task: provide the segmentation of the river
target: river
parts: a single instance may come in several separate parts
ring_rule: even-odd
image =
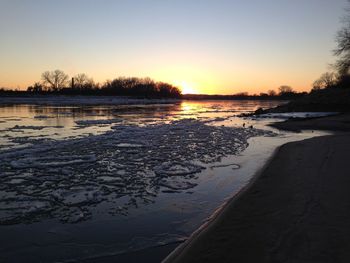
[[[283,103],[278,101],[185,101],[124,105],[100,102],[96,105],[65,105],[9,104],[0,106],[0,262],[159,262],[194,231],[204,224],[217,209],[243,187],[271,156],[274,150],[283,143],[324,134],[320,132],[289,133],[278,131],[266,125],[279,119],[261,119],[236,117],[242,113],[251,112],[259,108],[269,108]]]

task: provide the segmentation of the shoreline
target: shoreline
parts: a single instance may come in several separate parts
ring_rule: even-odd
[[[250,214],[258,213],[244,200],[250,197],[251,202],[261,202],[257,210],[267,205],[267,211],[272,210],[276,206],[270,196],[278,197],[283,194],[276,183],[276,177],[271,183],[276,185],[271,192],[265,193],[265,197],[270,203],[259,201],[253,194],[259,195],[261,184],[265,177],[269,177],[269,173],[289,173],[289,178],[291,172],[305,174],[305,169],[315,177],[323,159],[332,158],[344,150],[344,144],[350,145],[350,137],[348,133],[323,136],[284,144],[277,149],[261,170],[257,172],[248,184],[238,193],[221,206],[220,211],[215,213],[211,219],[194,232],[189,239],[178,247],[166,258],[162,262],[253,262],[270,262],[275,259],[277,263],[282,257],[290,259],[291,255],[286,252],[296,249],[289,245],[281,246],[274,251],[279,255],[276,259],[268,253],[272,246],[266,246],[270,241],[265,235],[270,232],[264,232],[266,226],[250,220]],[[350,114],[345,114],[315,119],[318,127],[325,130],[348,131],[349,119]],[[294,130],[302,129],[314,129],[315,123],[308,120],[289,120],[272,126],[288,124],[290,128],[295,124]],[[280,232],[270,229],[276,237],[282,234],[286,225],[293,221],[288,219],[291,215],[303,212],[297,209],[299,204],[295,203],[296,207],[286,212],[290,214],[283,223],[276,221],[276,227]],[[293,152],[305,157],[305,154],[313,155],[313,165],[306,161],[293,160],[276,170],[276,162],[285,162]],[[296,252],[300,257],[291,262],[310,262],[316,254],[311,255],[305,247],[301,246]],[[341,251],[348,261],[350,256],[345,253],[347,246],[350,242],[350,234],[334,238],[332,242],[339,243],[346,248]],[[344,175],[347,159],[346,154],[333,161],[336,167],[342,167],[335,171]],[[322,237],[319,242],[323,247],[317,251],[335,257],[339,254],[331,250],[327,251],[328,246],[323,245],[328,242]],[[324,144],[332,150],[329,156],[320,145]],[[253,226],[257,224],[255,231],[249,230],[249,225],[244,222],[248,220]],[[267,224],[271,221],[265,221],[269,217],[268,213],[259,219]],[[305,202],[309,193],[304,191],[300,193],[304,198],[301,203]],[[338,206],[342,206],[344,202],[340,199],[335,201],[330,197]],[[296,190],[292,181],[292,186],[284,185],[292,192]],[[305,231],[312,229],[313,225],[305,225]],[[333,145],[328,142],[333,140],[342,142]],[[314,184],[317,178],[313,178],[308,184]],[[328,236],[331,232],[323,233],[322,228],[318,231]],[[350,218],[350,213],[346,213],[342,216]],[[349,240],[349,242],[340,242],[341,238]],[[310,236],[319,234],[312,230]],[[326,203],[328,197],[322,196]],[[272,186],[266,185],[265,191]],[[327,222],[332,222],[332,218],[328,218]],[[333,188],[343,187],[338,184]],[[260,243],[257,240],[256,236],[260,237]],[[299,149],[301,144],[305,149]],[[327,219],[321,216],[322,221]],[[316,262],[329,262],[325,260]],[[305,185],[306,189],[311,186]],[[283,211],[283,204],[279,204],[282,208]],[[266,213],[261,209],[262,214]],[[333,128],[334,123],[338,123]],[[263,231],[263,235],[258,231]]]
[[[348,253],[350,244],[350,212],[342,213],[349,204],[350,200],[346,194],[350,181],[346,173],[347,156],[343,156],[342,160],[334,159],[334,154],[338,158],[347,150],[346,146],[350,145],[350,136],[347,134],[318,137],[297,142],[288,143],[280,147],[274,156],[261,173],[257,174],[248,188],[229,202],[215,220],[204,230],[187,242],[186,246],[181,247],[166,258],[163,262],[314,262],[332,262],[331,258],[345,259],[335,262],[348,262],[350,257]],[[323,161],[319,157],[332,160],[319,176],[315,168]],[[340,165],[337,170],[338,178],[331,178],[334,164]],[[318,149],[310,161],[310,152],[314,152],[315,145]],[[296,156],[299,161],[295,163],[289,161]],[[322,206],[328,207],[323,215]],[[334,152],[334,148],[338,148],[338,153]],[[330,149],[320,149],[326,146]],[[346,202],[341,197],[348,198]]]
[[[301,118],[290,119],[280,122],[276,122],[269,125],[270,126],[278,129],[296,132],[300,132],[303,130],[323,130],[337,132],[343,132],[350,131],[350,113],[343,113],[335,115],[331,116],[300,119]]]
[[[216,224],[220,224],[220,221],[230,209],[230,205],[235,202],[251,188],[259,177],[270,163],[275,157],[278,153],[279,150],[284,144],[275,149],[271,155],[266,161],[266,162],[252,177],[247,184],[240,189],[237,193],[235,193],[219,206],[201,226],[192,233],[188,239],[177,247],[165,258],[160,262],[164,263],[177,262],[181,262],[183,261],[178,261],[178,257],[180,257],[184,254],[186,254],[188,249],[190,249],[194,242],[201,242],[200,240],[204,234],[210,231]]]

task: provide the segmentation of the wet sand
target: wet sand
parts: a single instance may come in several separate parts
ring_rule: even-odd
[[[172,253],[164,262],[316,262],[350,262],[350,134],[341,134],[308,139],[303,141],[288,143],[280,147],[273,158],[241,193],[231,200],[209,225]]]

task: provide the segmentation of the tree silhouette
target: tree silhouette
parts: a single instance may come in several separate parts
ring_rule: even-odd
[[[73,77],[74,81],[74,87],[71,88],[76,88],[82,90],[86,90],[95,88],[94,87],[94,83],[93,79],[88,77],[85,73],[82,73],[78,74]]]
[[[111,81],[107,81],[101,88],[101,93],[105,95],[116,95],[129,96],[152,97],[166,97],[177,98],[181,96],[181,91],[176,87],[170,84],[161,82],[155,82],[149,78],[138,78],[132,77],[128,78],[124,77],[120,77]]]
[[[43,89],[42,85],[38,82],[35,82],[33,86],[29,86],[27,89],[28,93],[29,92],[39,93],[43,91]]]
[[[46,71],[43,73],[42,74],[42,80],[44,85],[48,85],[49,87],[47,88],[51,91],[58,91],[66,86],[67,82],[69,78],[67,74],[60,70],[57,70],[53,71]]]
[[[321,75],[319,79],[316,80],[313,84],[313,89],[311,90],[318,90],[326,88],[330,88],[335,86],[337,82],[337,77],[335,73],[326,72]]]
[[[277,95],[276,91],[272,90],[268,90],[267,94],[270,96],[276,96]]]
[[[287,94],[292,93],[294,92],[292,88],[291,87],[286,85],[283,85],[278,88],[279,92],[279,95],[283,95]]]
[[[27,92],[32,93],[49,94],[53,93],[67,95],[96,95],[119,96],[131,96],[143,98],[179,98],[182,96],[181,91],[179,88],[168,83],[160,82],[156,82],[150,78],[124,77],[119,77],[113,80],[108,80],[102,85],[94,83],[93,79],[88,77],[86,74],[82,73],[75,75],[72,79],[72,84],[69,86],[69,76],[59,69],[54,71],[45,71],[41,76],[42,80],[42,84],[37,82],[34,85],[27,88]],[[17,92],[9,89],[9,91],[0,89],[0,93],[4,94],[6,93]]]
[[[335,67],[338,72],[341,76],[349,74],[350,66],[350,8],[346,8],[347,13],[343,20],[344,25],[343,26],[337,33],[336,37],[337,47],[334,51],[334,54],[339,57],[335,64]],[[350,3],[350,1],[347,2]]]

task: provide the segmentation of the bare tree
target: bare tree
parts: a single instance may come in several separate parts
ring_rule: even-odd
[[[234,96],[238,96],[245,97],[249,95],[248,92],[237,92],[239,93],[234,94]]]
[[[86,74],[82,73],[81,73],[74,76],[74,86],[81,89],[85,88],[89,88],[93,87],[94,82],[92,78],[89,78]]]
[[[326,72],[321,75],[319,79],[316,80],[313,84],[313,90],[320,90],[320,89],[333,87],[337,82],[337,76],[335,73],[331,72]]]
[[[344,16],[343,21],[344,25],[343,26],[337,33],[336,38],[337,46],[335,50],[334,51],[334,55],[338,56],[338,59],[334,65],[339,74],[342,76],[349,74],[350,68],[350,8],[346,9],[347,14]],[[350,1],[348,0],[349,5]]]
[[[39,82],[35,82],[33,86],[29,86],[27,89],[28,92],[41,92],[43,91],[42,86]]]
[[[43,73],[42,74],[42,80],[44,85],[48,85],[50,90],[57,91],[61,89],[66,86],[69,76],[60,70],[56,70],[54,71],[47,71]]]
[[[292,93],[294,92],[292,88],[291,87],[286,85],[283,85],[278,88],[279,92],[279,95],[288,94],[288,93]]]
[[[337,47],[334,51],[334,54],[339,57],[335,64],[335,66],[337,70],[341,75],[345,75],[349,73],[350,65],[350,26],[346,27],[345,27],[339,31],[338,32],[336,40],[337,42]]]
[[[267,94],[270,96],[276,96],[277,94],[275,90],[268,90]]]

